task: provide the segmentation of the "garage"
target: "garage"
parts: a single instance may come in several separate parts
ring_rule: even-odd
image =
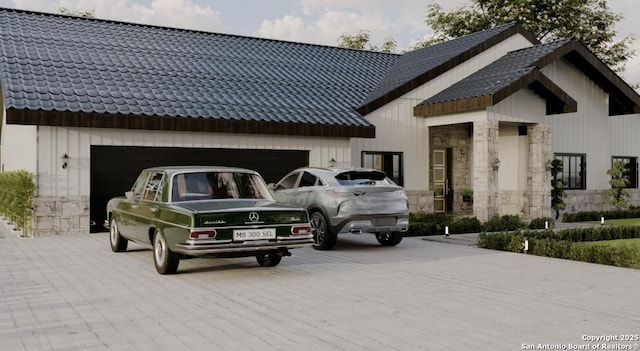
[[[157,166],[175,166],[192,165],[215,166],[228,166],[252,169],[260,173],[267,183],[275,182],[291,170],[300,167],[309,165],[309,151],[305,150],[238,149],[217,148],[144,147],[136,146],[91,146],[90,169],[90,216],[92,223],[91,228],[92,232],[104,230],[102,224],[105,219],[105,209],[107,201],[111,198],[117,196],[123,196],[124,192],[129,190],[142,169]]]

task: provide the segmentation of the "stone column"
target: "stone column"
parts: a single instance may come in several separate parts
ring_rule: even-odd
[[[482,121],[473,123],[473,179],[474,201],[474,215],[483,223],[495,215],[499,213],[498,177],[499,157],[498,159],[499,133],[499,121]]]
[[[528,126],[528,132],[529,142],[527,190],[529,199],[529,215],[531,219],[551,216],[551,183],[550,162],[552,158],[551,129],[550,124],[543,123]]]

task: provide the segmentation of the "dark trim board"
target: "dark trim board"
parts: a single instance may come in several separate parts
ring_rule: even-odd
[[[109,199],[116,196],[123,196],[125,191],[129,190],[142,169],[157,166],[203,165],[215,165],[248,168],[259,172],[267,183],[278,181],[284,175],[293,169],[309,165],[309,151],[305,150],[240,149],[218,148],[145,147],[137,146],[93,146],[91,147],[90,168],[90,212],[91,220],[97,224],[92,227],[92,231],[98,231],[103,229],[102,224],[106,218],[105,211],[106,204]]]

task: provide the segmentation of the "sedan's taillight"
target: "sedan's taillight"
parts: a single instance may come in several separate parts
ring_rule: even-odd
[[[196,239],[194,240],[201,239],[212,239],[216,237],[218,233],[214,230],[191,230],[190,235],[190,239]]]
[[[298,225],[294,225],[291,227],[291,231],[292,235],[303,235],[310,234],[312,233],[312,229],[310,225],[308,224],[296,224]]]

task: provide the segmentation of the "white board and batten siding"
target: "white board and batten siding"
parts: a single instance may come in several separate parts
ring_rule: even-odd
[[[640,157],[640,114],[630,114],[632,115],[611,116],[609,120],[611,151],[613,156],[630,157]]]
[[[528,190],[527,179],[529,156],[529,135],[519,135],[518,127],[524,125],[546,123],[546,101],[529,89],[522,89],[487,109],[489,120],[495,120],[500,122],[499,133],[499,149],[498,158],[500,162],[500,167],[498,172],[499,190]]]
[[[37,171],[37,142],[38,126],[12,125],[8,125],[4,124],[5,119],[3,118],[2,134],[0,137],[2,141],[2,155],[1,166],[3,171],[25,170],[35,174]]]
[[[516,34],[439,76],[424,85],[409,92],[364,117],[376,126],[376,138],[372,139],[360,138],[352,138],[352,159],[355,166],[360,166],[361,155],[362,151],[381,152],[403,152],[404,187],[408,190],[425,190],[429,187],[428,168],[430,155],[429,146],[429,126],[456,124],[487,118],[486,111],[464,113],[456,116],[452,115],[425,118],[413,116],[413,107],[440,92],[484,67],[511,51],[531,46],[530,42],[520,34]]]
[[[311,166],[328,166],[331,159],[336,160],[339,165],[351,163],[350,143],[348,138],[337,138],[294,136],[196,133],[190,132],[158,131],[54,127],[39,127],[39,139],[37,146],[39,156],[37,165],[39,196],[88,196],[90,192],[90,150],[92,145],[111,146],[179,147],[207,148],[269,149],[292,150],[309,150],[309,162]],[[69,156],[68,167],[63,170],[61,158],[66,152]]]
[[[568,94],[577,101],[577,112],[564,114],[554,115],[548,117],[552,127],[552,139],[553,153],[565,153],[586,154],[587,170],[586,190],[597,190],[611,188],[607,181],[611,178],[605,174],[611,166],[612,146],[610,141],[609,120],[617,117],[609,117],[608,94],[572,64],[564,59],[555,61],[542,69],[543,73]]]

